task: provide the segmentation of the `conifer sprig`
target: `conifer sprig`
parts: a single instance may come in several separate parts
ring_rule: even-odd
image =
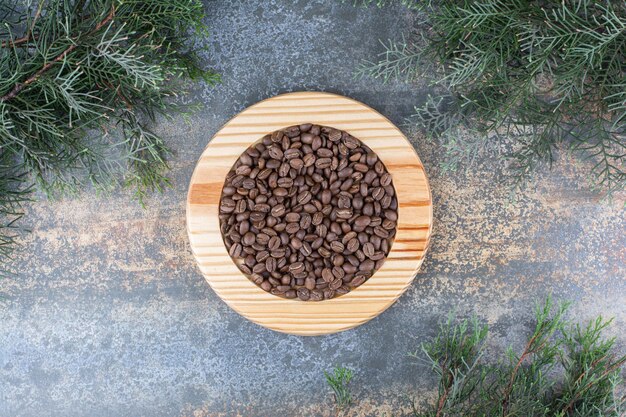
[[[489,360],[484,354],[489,328],[475,319],[458,321],[452,316],[441,326],[437,335],[421,345],[420,350],[410,355],[435,373],[438,380],[437,397],[428,401],[414,401],[411,416],[416,417],[517,417],[623,417],[625,410],[624,384],[620,374],[626,361],[626,356],[616,353],[616,338],[605,338],[603,334],[612,321],[599,317],[586,325],[575,323],[565,316],[569,303],[555,304],[549,299],[536,307],[534,329],[520,350],[510,347],[502,359]]]
[[[188,35],[205,35],[203,6],[199,0],[5,0],[0,3],[0,155],[4,168],[12,173],[0,186],[0,204],[3,208],[3,225],[12,225],[19,202],[13,195],[24,196],[33,181],[50,195],[75,192],[89,184],[101,192],[120,184],[134,188],[140,202],[150,192],[167,186],[167,157],[170,152],[162,138],[150,131],[150,125],[158,115],[168,115],[183,108],[174,99],[185,91],[184,77],[201,77],[210,84],[219,80],[216,73],[204,69]],[[8,251],[13,235],[6,227],[3,237]]]
[[[435,74],[436,90],[441,97],[416,108],[415,124],[441,139],[444,147],[452,150],[447,167],[470,163],[486,148],[494,150],[506,148],[507,169],[515,185],[519,185],[540,166],[553,164],[558,150],[567,150],[593,162],[589,173],[593,185],[611,194],[623,190],[626,183],[626,2],[610,0],[442,0],[408,2],[422,10],[423,19],[416,35],[407,40],[386,42],[384,52],[376,62],[366,62],[359,70],[360,74],[383,78],[399,77],[408,79]],[[359,3],[369,4],[375,1],[364,0]],[[469,134],[459,133],[462,128]]]

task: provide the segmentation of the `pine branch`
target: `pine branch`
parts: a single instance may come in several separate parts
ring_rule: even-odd
[[[8,101],[14,98],[26,87],[36,81],[56,63],[61,62],[73,51],[78,47],[80,39],[77,38],[72,41],[70,46],[45,65],[22,83],[16,83],[14,87],[11,91],[0,98],[0,102],[4,101]],[[115,6],[113,5],[107,16],[100,22],[96,26],[93,31],[89,32],[87,36],[94,34],[107,24],[111,22],[115,14]],[[26,38],[30,38],[30,31]]]
[[[427,17],[417,28],[417,35],[398,42],[389,41],[376,63],[367,62],[356,70],[359,75],[413,80],[417,76],[430,77],[448,102],[455,102],[448,110],[449,115],[440,114],[436,119],[423,120],[421,113],[414,117],[415,125],[441,140],[442,145],[449,150],[449,159],[443,163],[448,168],[475,162],[478,150],[495,153],[504,146],[509,151],[500,156],[512,162],[506,169],[514,186],[522,185],[541,165],[551,167],[559,150],[570,149],[579,156],[592,161],[590,172],[594,184],[609,195],[622,191],[626,185],[626,113],[624,60],[626,56],[626,7],[623,1],[565,0],[561,2],[486,0],[457,1],[444,0],[436,2],[423,2],[418,9]],[[526,133],[510,135],[501,134],[515,130]],[[433,131],[431,122],[441,120]],[[468,134],[459,135],[461,129]]]
[[[180,81],[183,76],[202,78],[211,83],[220,80],[216,74],[201,67],[198,55],[186,42],[190,34],[206,34],[200,0],[40,0],[32,6],[1,4],[0,13],[5,14],[0,51],[0,153],[10,161],[22,184],[17,188],[25,190],[32,181],[51,196],[77,192],[85,186],[92,186],[99,191],[108,191],[118,184],[135,188],[135,194],[142,204],[147,193],[169,186],[167,158],[171,153],[162,138],[152,132],[150,126],[157,118],[186,110],[174,99],[186,91],[185,81]]]
[[[332,373],[324,372],[327,383],[333,391],[337,411],[345,409],[351,405],[352,401],[352,397],[348,387],[353,375],[351,370],[344,367],[335,367]]]
[[[411,400],[413,417],[480,417],[491,416],[574,417],[624,417],[625,398],[617,393],[625,388],[619,373],[626,363],[626,356],[618,356],[615,351],[615,338],[603,338],[603,333],[611,323],[600,317],[586,326],[571,323],[565,316],[569,303],[554,304],[550,298],[536,308],[535,327],[519,356],[510,348],[506,357],[492,364],[482,359],[482,352],[487,334],[487,326],[480,324],[477,319],[457,321],[452,315],[441,325],[437,336],[422,344],[422,352],[409,355],[419,360],[435,373],[439,380],[436,399],[419,407]]]

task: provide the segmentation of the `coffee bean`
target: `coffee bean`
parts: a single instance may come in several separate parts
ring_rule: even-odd
[[[315,278],[311,277],[307,277],[304,284],[307,289],[311,290],[315,289],[316,281],[315,283]]]
[[[310,296],[310,290],[307,288],[302,287],[297,289],[297,295],[300,300],[305,301],[309,300]]]
[[[324,247],[320,247],[317,251],[319,255],[323,257],[323,258],[327,258],[331,256],[331,251]]]
[[[321,169],[329,168],[331,166],[332,160],[331,158],[318,158],[315,162],[315,167]]]
[[[312,301],[320,301],[324,299],[324,293],[320,290],[314,289],[316,290],[311,291],[309,300]]]
[[[371,257],[375,252],[375,248],[373,244],[369,242],[368,242],[363,245],[363,252],[367,257]]]
[[[375,265],[373,260],[372,262],[371,258],[366,260],[360,263],[358,267],[359,271],[369,272],[373,270]]]
[[[349,219],[353,214],[353,210],[349,208],[344,208],[342,209],[338,209],[336,212],[337,217],[341,219]]]
[[[303,205],[307,203],[311,200],[312,196],[310,191],[304,191],[300,193],[299,193],[297,197],[297,199],[298,203]]]
[[[289,270],[292,273],[299,273],[303,271],[304,271],[305,267],[303,262],[295,262],[291,264],[290,263]]]
[[[356,163],[355,165],[354,163],[353,169],[359,172],[363,173],[368,172],[369,168],[366,164]]]
[[[330,249],[337,253],[341,253],[343,252],[345,248],[343,243],[339,241],[332,241],[330,244]]]
[[[384,228],[380,226],[378,226],[374,228],[374,233],[378,236],[384,239],[388,238],[389,236],[389,232]]]
[[[352,253],[359,249],[360,244],[359,241],[355,238],[354,238],[347,242],[346,249],[350,252]]]
[[[330,282],[336,279],[331,269],[327,268],[324,268],[321,273],[321,275],[325,282]]]
[[[365,275],[359,274],[358,273],[350,282],[350,286],[353,287],[357,287],[361,285],[365,282],[367,278]]]
[[[241,244],[240,243],[236,243],[232,245],[229,250],[229,255],[234,258],[237,258],[241,256],[242,250],[243,249]]]
[[[329,285],[329,288],[333,290],[337,290],[343,283],[341,279],[337,278],[338,279],[334,279]]]
[[[302,247],[300,248],[300,252],[304,257],[311,255],[312,251],[310,244],[306,242],[303,242]]]
[[[345,276],[345,272],[344,269],[340,266],[334,266],[332,269],[332,273],[335,278],[342,278]]]

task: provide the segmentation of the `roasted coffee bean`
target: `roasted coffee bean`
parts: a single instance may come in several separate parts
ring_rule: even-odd
[[[304,287],[301,287],[297,289],[297,295],[300,300],[305,301],[309,300],[310,296],[310,291],[309,289]]]
[[[255,242],[256,238],[253,232],[247,232],[243,237],[242,241],[244,245],[246,245],[248,246]]]
[[[345,272],[341,266],[334,266],[332,269],[332,273],[335,278],[342,278],[345,276]]]
[[[371,216],[363,215],[365,216],[360,216],[355,219],[353,223],[355,227],[356,227],[361,230],[359,231],[365,230],[366,227],[370,225],[371,221],[372,221]]]
[[[305,266],[303,262],[293,262],[295,263],[291,263],[289,267],[289,271],[292,273],[299,273],[305,270]]]
[[[367,259],[359,264],[358,268],[360,271],[369,272],[373,270],[375,265],[373,261],[371,259]]]
[[[324,299],[324,293],[320,290],[314,289],[314,290],[310,292],[310,296],[309,300],[312,301],[320,301]]]
[[[311,255],[312,251],[310,244],[306,242],[303,242],[302,247],[300,248],[300,252],[304,257]]]
[[[341,219],[347,219],[351,218],[353,214],[353,210],[349,208],[343,208],[345,209],[340,209],[336,210],[337,217]]]
[[[276,269],[276,258],[270,258],[272,257],[265,259],[265,269],[270,273],[274,272]]]
[[[240,257],[243,249],[242,245],[240,243],[236,243],[232,245],[229,250],[229,255],[234,258],[236,258]]]
[[[324,268],[321,273],[321,276],[325,282],[330,282],[336,279],[331,269],[327,268]]]
[[[389,236],[389,231],[384,228],[380,226],[378,226],[374,228],[374,233],[378,236],[384,239],[388,238]]]
[[[305,280],[304,285],[307,289],[311,290],[315,289],[316,283],[315,278],[313,277],[307,277]]]
[[[349,241],[348,242],[345,248],[350,252],[352,253],[358,250],[360,244],[358,240],[355,238],[354,238]]]
[[[339,241],[332,241],[330,244],[330,246],[331,250],[337,253],[342,253],[344,250],[345,249],[344,244]]]
[[[331,256],[332,252],[326,248],[324,247],[320,247],[317,251],[319,255],[323,257],[323,258],[327,258]]]
[[[378,156],[353,136],[333,128],[305,123],[298,126],[292,126],[265,136],[245,151],[227,175],[222,191],[218,217],[226,248],[243,273],[264,290],[286,298],[297,298],[302,301],[319,301],[343,294],[366,281],[383,263],[396,233],[398,204],[391,176]]]
[[[315,167],[319,169],[323,169],[328,168],[331,166],[332,160],[331,158],[318,158],[315,162]]]
[[[349,286],[343,285],[341,287],[336,290],[336,294],[339,295],[347,294],[350,290]]]

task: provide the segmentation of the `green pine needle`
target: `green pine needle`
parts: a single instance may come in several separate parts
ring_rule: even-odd
[[[335,367],[332,373],[328,373],[324,370],[324,375],[328,384],[333,391],[334,395],[336,410],[344,410],[352,404],[352,397],[348,385],[352,379],[353,375],[352,370],[342,367]]]

